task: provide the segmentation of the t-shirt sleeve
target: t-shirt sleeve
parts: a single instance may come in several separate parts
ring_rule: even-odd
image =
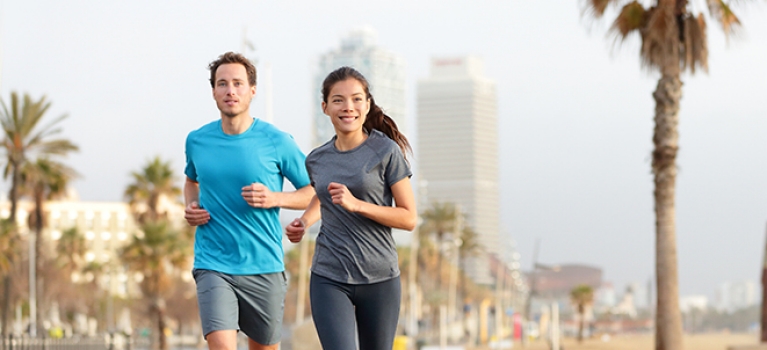
[[[278,147],[280,154],[280,168],[283,174],[293,185],[297,190],[310,184],[310,181],[305,163],[306,157],[302,151],[301,151],[291,135],[284,133],[280,139],[281,141]]]
[[[411,177],[412,173],[410,167],[405,158],[400,148],[394,144],[389,153],[389,160],[385,170],[385,176],[388,186],[392,186],[401,180],[407,177]]]
[[[191,143],[190,138],[191,135],[187,137],[185,145],[186,165],[184,172],[187,177],[193,181],[197,181],[197,175],[195,166],[192,160],[192,148],[190,147]]]

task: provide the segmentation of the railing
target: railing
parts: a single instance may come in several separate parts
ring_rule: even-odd
[[[34,338],[14,336],[12,335],[5,338],[0,341],[0,350],[139,350],[148,348],[149,342],[147,338],[137,338],[127,337],[120,334],[108,334],[102,337],[80,337],[62,338],[58,339],[54,338]]]

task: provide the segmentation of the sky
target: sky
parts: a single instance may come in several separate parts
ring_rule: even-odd
[[[376,31],[378,46],[403,56],[407,65],[407,136],[416,142],[416,81],[427,77],[431,58],[476,55],[484,61],[485,75],[497,83],[502,236],[516,245],[524,269],[530,269],[537,240],[540,264],[580,263],[599,267],[620,293],[629,282],[645,283],[654,276],[654,219],[650,160],[654,105],[652,96],[659,74],[642,69],[638,57],[638,37],[617,46],[606,33],[610,23],[589,21],[581,15],[579,0],[505,1],[260,1],[231,0],[209,1],[108,1],[0,0],[0,98],[7,100],[13,90],[38,98],[44,95],[52,102],[49,118],[66,114],[62,135],[80,146],[80,151],[64,160],[82,175],[73,185],[83,201],[121,201],[132,171],[138,171],[156,156],[171,163],[182,185],[185,135],[206,123],[219,118],[208,82],[207,64],[225,51],[242,51],[245,38],[254,44],[258,67],[271,66],[273,124],[292,134],[303,150],[310,151],[311,112],[320,107],[319,94],[311,86],[319,56],[337,48],[348,32],[368,25]],[[680,294],[714,296],[716,288],[724,282],[759,281],[764,254],[767,223],[767,105],[763,101],[767,89],[767,3],[757,1],[735,8],[744,26],[736,37],[726,39],[717,24],[709,20],[709,73],[685,74],[681,105],[676,208]],[[268,95],[261,85],[251,109],[256,117],[263,116]],[[694,10],[705,11],[704,0],[691,0]]]

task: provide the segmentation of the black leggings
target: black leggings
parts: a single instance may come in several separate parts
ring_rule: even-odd
[[[323,349],[334,350],[357,350],[355,332],[355,320],[359,341],[359,350],[392,350],[400,308],[401,291],[400,278],[398,277],[382,282],[371,284],[354,285],[336,282],[313,273],[310,280],[310,292],[312,315]]]

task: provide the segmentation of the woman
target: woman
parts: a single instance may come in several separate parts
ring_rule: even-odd
[[[368,81],[357,71],[348,67],[342,67],[329,74],[323,82],[321,107],[332,123],[336,134],[330,141],[312,151],[307,157],[306,166],[316,193],[305,213],[286,227],[288,237],[293,243],[301,241],[306,228],[323,218],[311,267],[310,298],[313,317],[323,349],[355,350],[358,337],[360,350],[391,349],[397,325],[401,293],[396,247],[392,235],[392,228],[414,230],[417,219],[415,203],[410,181],[411,171],[404,155],[411,149],[409,143],[391,118],[386,116],[370,94]]]

